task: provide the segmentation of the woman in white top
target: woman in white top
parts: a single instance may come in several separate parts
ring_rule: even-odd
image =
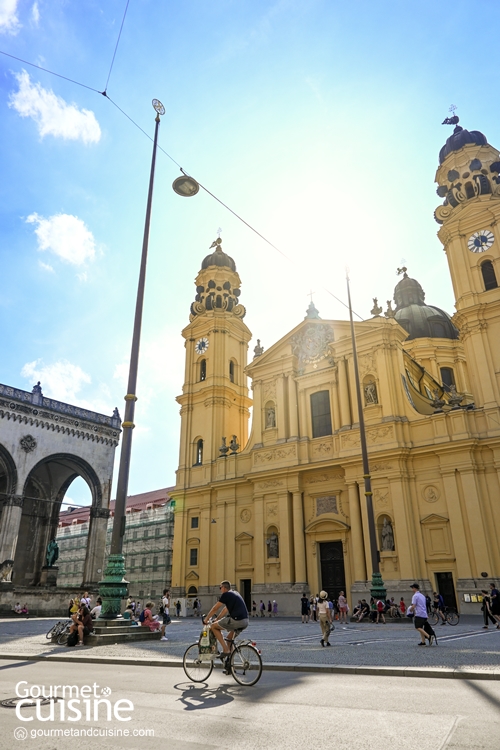
[[[339,620],[342,624],[343,621],[347,625],[347,613],[348,609],[347,600],[345,596],[344,591],[341,591],[338,598]]]
[[[319,600],[316,606],[322,632],[322,637],[320,641],[322,647],[331,645],[329,642],[329,636],[331,628],[332,617],[331,610],[327,601],[328,595],[326,591],[320,591]]]

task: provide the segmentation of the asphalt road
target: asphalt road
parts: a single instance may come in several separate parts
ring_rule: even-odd
[[[168,747],[177,750],[224,748],[288,750],[321,747],[347,748],[425,750],[498,748],[500,732],[500,681],[484,681],[424,679],[275,672],[265,672],[256,686],[247,689],[239,686],[229,677],[216,670],[205,684],[195,685],[187,681],[182,668],[132,667],[85,664],[0,661],[0,700],[13,698],[17,692],[37,691],[39,687],[74,685],[80,689],[86,686],[102,700],[105,694],[113,712],[118,701],[132,701],[128,714],[124,703],[118,705],[118,715],[131,721],[108,720],[106,704],[99,704],[99,720],[72,721],[59,719],[60,704],[55,704],[55,721],[39,721],[34,707],[21,709],[21,716],[32,721],[24,721],[16,716],[16,709],[0,707],[0,750],[31,746],[41,750],[64,750],[77,747],[108,748]],[[107,731],[108,736],[75,738],[68,733],[83,730]],[[94,698],[84,696],[81,703],[73,704],[85,711],[83,700],[88,700],[92,712]],[[69,734],[58,737],[42,736],[55,730]],[[48,717],[50,706],[41,706],[42,717]],[[108,735],[127,730],[128,737]]]

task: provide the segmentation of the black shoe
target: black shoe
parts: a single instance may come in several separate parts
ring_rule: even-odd
[[[330,647],[331,647],[331,645],[328,641],[327,643],[326,641],[325,646]]]
[[[416,645],[421,646],[426,646],[425,642],[420,642]]]
[[[321,646],[324,647],[325,645],[324,641],[322,638],[320,641]]]

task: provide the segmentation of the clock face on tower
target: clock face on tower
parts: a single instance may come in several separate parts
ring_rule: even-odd
[[[468,247],[470,251],[475,253],[484,252],[492,246],[494,242],[494,235],[491,231],[487,230],[479,230],[472,235],[468,240]]]
[[[209,341],[207,337],[202,337],[196,342],[195,346],[195,350],[196,354],[202,354],[206,352],[208,348],[209,344]]]

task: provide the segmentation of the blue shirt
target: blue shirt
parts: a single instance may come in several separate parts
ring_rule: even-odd
[[[237,620],[248,619],[248,612],[244,600],[238,592],[232,591],[227,591],[220,595],[219,601],[225,605],[231,618]]]

